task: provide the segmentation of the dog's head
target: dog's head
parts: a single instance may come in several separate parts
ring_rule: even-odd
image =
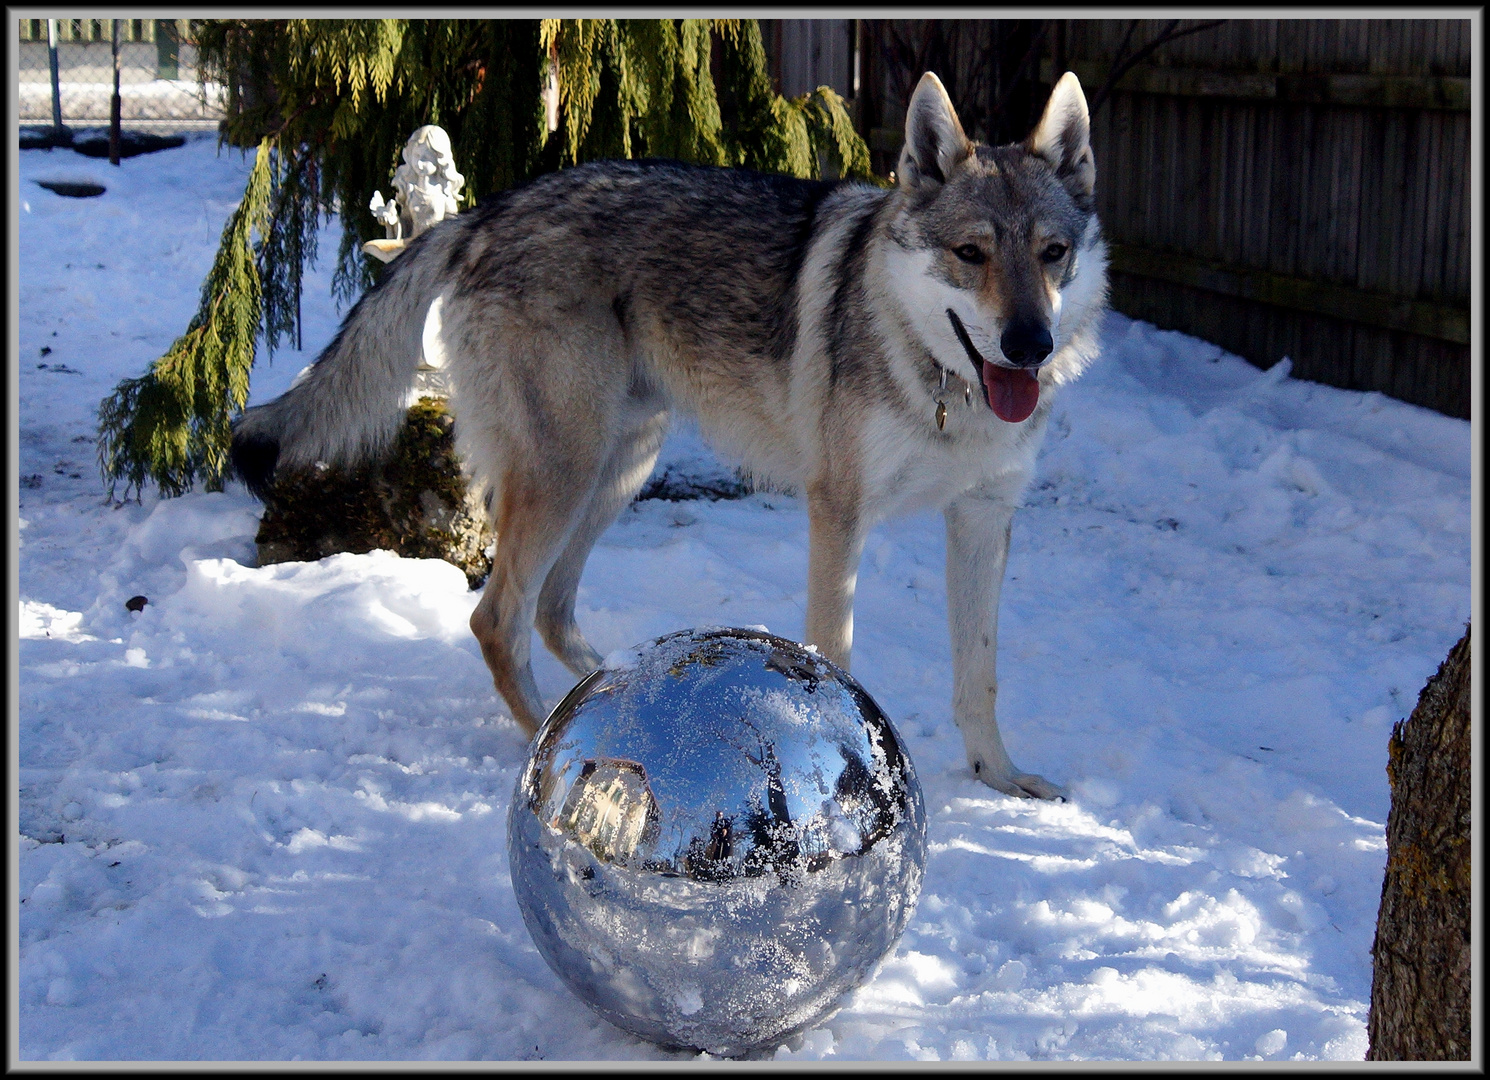
[[[1057,361],[1087,312],[1100,305],[1105,289],[1105,264],[1094,210],[1095,176],[1087,104],[1076,76],[1068,72],[1056,84],[1038,125],[1023,142],[991,148],[968,140],[942,83],[929,71],[920,80],[907,110],[905,145],[897,168],[901,207],[890,225],[893,282],[926,345],[940,365],[983,387],[988,406],[1006,422],[1024,421],[1039,402],[1038,372]]]

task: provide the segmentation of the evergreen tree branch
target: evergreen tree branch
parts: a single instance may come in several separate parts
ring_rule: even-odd
[[[262,310],[260,279],[253,251],[253,233],[263,234],[269,219],[271,180],[271,148],[267,139],[259,147],[243,198],[225,227],[216,258],[203,286],[200,306],[184,334],[140,378],[124,380],[99,408],[99,464],[113,499],[117,483],[124,482],[124,497],[141,497],[146,480],[155,483],[166,496],[182,495],[201,480],[208,490],[221,490],[227,471],[231,416],[246,404]]]

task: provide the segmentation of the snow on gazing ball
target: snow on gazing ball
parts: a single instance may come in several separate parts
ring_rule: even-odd
[[[766,1052],[832,1014],[893,947],[915,906],[923,875],[926,845],[923,797],[903,743],[884,713],[848,673],[794,642],[753,630],[711,629],[679,632],[616,656],[579,683],[550,715],[534,740],[509,810],[509,858],[519,909],[540,953],[569,988],[611,1023],[662,1046],[736,1058]]]

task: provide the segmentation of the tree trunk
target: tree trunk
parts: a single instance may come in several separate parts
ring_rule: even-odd
[[[1373,980],[1368,1023],[1368,1060],[1469,1060],[1471,1053],[1470,1009],[1471,971],[1470,910],[1471,849],[1470,629],[1424,688],[1409,720],[1394,725],[1389,748],[1388,774],[1392,792],[1387,831],[1388,858],[1373,951]]]

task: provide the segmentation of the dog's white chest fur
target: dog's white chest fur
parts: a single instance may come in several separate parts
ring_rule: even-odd
[[[1005,498],[1016,499],[1032,474],[1048,411],[1042,409],[1022,425],[1007,424],[995,418],[977,395],[969,405],[959,392],[948,395],[946,429],[938,432],[934,420],[934,402],[928,398],[923,416],[883,408],[873,412],[861,435],[865,498],[876,520],[925,509],[942,509],[956,497],[975,487],[995,488]]]

